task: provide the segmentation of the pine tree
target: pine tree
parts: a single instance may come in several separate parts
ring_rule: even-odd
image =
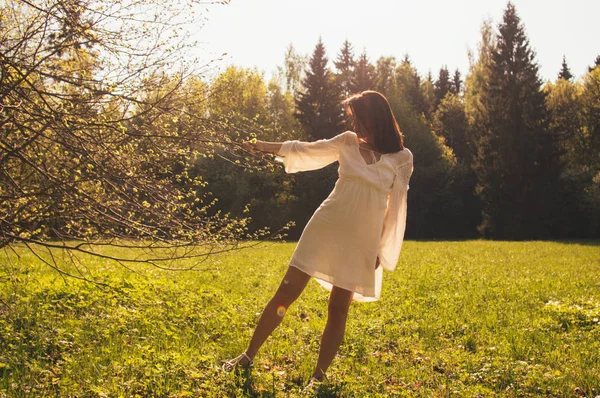
[[[431,70],[429,70],[427,75],[426,80],[433,85],[434,85],[433,76],[431,72]]]
[[[467,119],[465,111],[465,106],[456,94],[452,93],[443,98],[433,116],[433,129],[436,135],[443,137],[446,145],[453,149],[455,156],[459,161],[466,162],[470,162],[470,152],[466,137],[467,125]]]
[[[600,66],[600,55],[598,55],[595,60],[594,65],[588,68],[589,72],[591,72],[596,68]]]
[[[469,54],[470,62],[469,74],[465,77],[464,88],[464,96],[463,96],[469,127],[467,131],[467,140],[471,148],[475,151],[478,145],[479,140],[483,138],[482,133],[485,129],[485,123],[487,116],[481,100],[483,94],[484,88],[489,85],[489,78],[492,62],[492,54],[496,46],[496,39],[494,33],[494,28],[491,21],[487,20],[481,25],[481,38],[478,44],[477,60],[472,52]]]
[[[396,59],[393,57],[380,57],[377,61],[376,65],[375,90],[387,96],[390,93],[394,86],[394,71],[396,67]]]
[[[356,64],[354,57],[352,45],[347,39],[344,42],[337,59],[334,63],[337,70],[336,81],[340,89],[341,95],[347,97],[353,93],[354,81],[354,71]]]
[[[583,190],[586,196],[582,202],[586,208],[586,212],[590,220],[589,234],[586,236],[595,238],[600,237],[600,185],[598,180],[600,175],[600,66],[596,68],[584,76],[581,97],[581,102],[582,120],[587,131],[587,137],[584,138],[583,148],[581,159],[586,165],[579,170],[587,170],[587,185]]]
[[[468,214],[472,219],[477,231],[481,234],[483,211],[481,195],[476,189],[478,185],[476,157],[480,140],[485,139],[486,135],[481,133],[486,129],[487,114],[482,104],[482,97],[484,93],[484,88],[489,85],[489,78],[492,62],[492,54],[496,46],[496,38],[491,20],[484,20],[480,30],[481,36],[477,50],[477,58],[474,53],[469,52],[470,65],[468,74],[465,78],[463,95],[461,99],[465,106],[465,112],[467,119],[466,141],[470,156],[465,159],[465,165],[471,169],[464,180],[467,187],[466,191],[474,195],[468,195],[469,208]]]
[[[395,71],[395,77],[396,89],[398,90],[399,94],[403,96],[411,106],[413,111],[418,115],[424,115],[427,120],[430,120],[432,109],[432,105],[428,100],[423,89],[423,85],[420,77],[417,71],[411,64],[407,54],[399,67],[397,67]]]
[[[447,67],[442,67],[439,72],[438,78],[434,85],[435,99],[435,106],[436,108],[449,91],[451,91],[451,84],[449,74]]]
[[[563,79],[569,81],[573,78],[573,75],[572,75],[568,66],[566,62],[566,58],[563,54],[563,58],[561,70],[558,76],[559,79]]]
[[[459,70],[457,69],[456,68],[453,78],[451,88],[451,92],[457,95],[459,95],[461,91],[463,82],[461,78],[461,74]]]
[[[434,82],[432,76],[431,71],[429,71],[427,77],[421,81],[420,86],[420,92],[424,102],[423,103],[425,111],[423,112],[426,116],[429,121],[431,121],[431,118],[436,106],[436,99]]]
[[[342,108],[340,104],[341,99],[332,74],[327,67],[328,60],[322,40],[319,39],[311,58],[302,83],[302,89],[297,92],[296,103],[297,111],[296,116],[304,128],[306,133],[314,139],[330,138],[341,132],[343,125]]]
[[[558,184],[558,165],[552,137],[548,132],[548,116],[534,53],[531,48],[513,4],[509,3],[504,13],[503,21],[500,25],[496,48],[492,50],[487,80],[480,95],[480,103],[484,113],[477,142],[477,152],[474,167],[478,180],[478,191],[483,207],[483,221],[479,231],[490,237],[504,239],[522,239],[543,238],[551,235],[556,207],[556,188]]]
[[[370,63],[367,56],[366,51],[364,51],[360,56],[355,68],[353,81],[354,83],[352,90],[355,93],[361,92],[367,90],[371,90],[375,87],[375,83],[376,75],[374,66]]]

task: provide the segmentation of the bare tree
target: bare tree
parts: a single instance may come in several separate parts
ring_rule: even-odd
[[[89,280],[90,274],[81,268],[69,272],[55,257],[56,249],[67,250],[72,265],[76,254],[101,256],[121,263],[142,262],[169,269],[182,269],[176,262],[194,257],[200,261],[217,252],[245,246],[240,239],[264,239],[272,235],[265,229],[250,233],[247,227],[249,218],[234,218],[211,210],[211,202],[199,193],[204,184],[201,177],[189,177],[187,165],[196,157],[228,153],[243,167],[248,159],[234,141],[245,133],[221,120],[212,120],[206,115],[204,86],[199,78],[211,65],[187,57],[194,45],[191,27],[202,23],[199,7],[216,2],[163,0],[128,0],[115,2],[107,0],[1,0],[0,5],[0,246],[7,250],[18,244],[25,245],[43,261],[63,274]],[[125,248],[129,250],[111,250],[106,247]]]

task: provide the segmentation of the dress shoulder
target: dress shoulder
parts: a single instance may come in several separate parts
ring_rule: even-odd
[[[359,140],[358,135],[354,132],[350,130],[349,130],[340,134],[344,139],[344,143],[347,145],[359,145]]]
[[[407,190],[408,188],[409,181],[413,171],[413,154],[407,147],[402,150],[394,153],[386,154],[395,171],[397,179]]]

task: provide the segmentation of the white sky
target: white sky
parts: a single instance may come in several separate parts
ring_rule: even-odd
[[[228,63],[246,67],[257,67],[269,76],[278,65],[282,65],[286,48],[291,42],[300,54],[310,55],[320,35],[323,39],[330,61],[336,58],[343,41],[347,38],[353,44],[356,55],[365,48],[372,63],[381,56],[394,56],[400,60],[406,52],[422,76],[431,70],[435,79],[440,67],[446,64],[451,71],[458,67],[464,76],[468,71],[468,49],[476,50],[482,22],[491,18],[495,27],[501,21],[507,0],[362,0],[232,0],[228,5],[212,5],[207,8],[207,23],[198,31],[200,56],[204,58],[229,53],[219,65],[224,68]],[[513,0],[533,49],[536,53],[542,79],[555,79],[560,69],[563,53],[567,58],[567,62],[574,76],[582,76],[600,52],[600,0]]]

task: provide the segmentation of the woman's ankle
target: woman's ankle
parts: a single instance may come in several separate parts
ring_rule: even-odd
[[[248,365],[252,364],[254,359],[254,355],[251,355],[246,351],[241,354],[240,354],[238,362],[239,363],[242,365]]]
[[[310,377],[316,379],[319,381],[321,381],[323,380],[325,376],[324,372],[323,372],[319,369],[318,369],[314,371],[312,376]]]
[[[245,356],[243,356],[244,360],[248,361],[248,358],[251,363],[253,361],[256,354],[257,353],[253,353],[250,351],[246,351],[244,352]]]

